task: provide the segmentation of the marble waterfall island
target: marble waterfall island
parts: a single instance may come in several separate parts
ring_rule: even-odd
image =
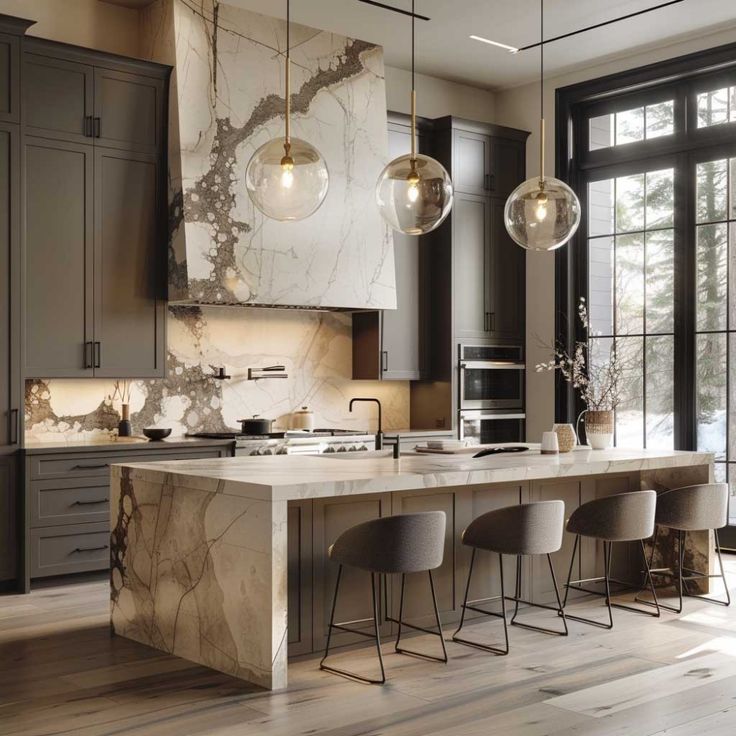
[[[111,617],[114,633],[267,688],[284,688],[287,683],[287,648],[292,646],[300,652],[318,651],[323,645],[327,600],[332,591],[334,572],[325,552],[343,528],[376,515],[439,508],[449,515],[445,560],[436,577],[443,621],[449,624],[459,613],[457,594],[469,563],[459,539],[462,529],[479,513],[520,501],[562,498],[568,515],[580,503],[602,495],[648,488],[657,490],[712,480],[713,455],[697,452],[606,450],[545,457],[536,452],[485,457],[408,455],[400,457],[339,460],[325,456],[244,457],[113,466],[111,473]],[[693,536],[688,551],[688,566],[707,570],[712,557],[708,535]],[[358,577],[346,583],[351,613],[361,615],[366,583]],[[530,595],[536,600],[546,599],[545,578],[529,560]],[[409,590],[410,616],[423,621],[419,605],[426,593],[418,584]],[[584,571],[601,562],[594,544],[585,547]],[[568,540],[553,560],[560,573],[570,561]]]

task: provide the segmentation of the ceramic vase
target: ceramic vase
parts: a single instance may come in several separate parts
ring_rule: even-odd
[[[572,451],[577,443],[577,439],[575,431],[572,424],[562,423],[562,424],[553,424],[553,431],[557,434],[559,449],[559,453],[566,453]]]
[[[606,449],[612,446],[614,434],[614,410],[587,410],[585,414],[585,426],[587,442],[594,450]]]
[[[128,437],[132,435],[132,426],[130,420],[130,411],[129,404],[121,404],[121,419],[118,426],[118,437]]]

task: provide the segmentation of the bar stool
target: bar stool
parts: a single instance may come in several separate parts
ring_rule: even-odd
[[[443,560],[446,517],[443,511],[432,511],[378,518],[352,527],[339,536],[328,552],[330,558],[339,564],[330,618],[325,652],[320,664],[320,669],[370,684],[383,684],[386,680],[378,627],[379,616],[376,592],[376,576],[383,577],[385,587],[386,575],[401,574],[401,587],[398,620],[386,615],[386,620],[399,625],[394,651],[446,663],[447,657],[435,592],[432,571],[441,565]],[[373,634],[348,627],[356,621],[335,623],[334,619],[343,565],[370,572],[373,607]],[[325,664],[330,648],[331,636],[334,628],[374,639],[381,670],[381,679],[372,679]],[[405,575],[416,572],[427,572],[437,627],[435,631],[403,622]],[[438,636],[441,640],[443,655],[439,657],[405,649],[400,646],[403,627]]]
[[[678,488],[658,494],[654,536],[649,564],[651,574],[675,578],[680,604],[676,607],[660,603],[661,608],[680,614],[683,609],[683,596],[698,598],[718,605],[729,606],[731,601],[722,561],[718,530],[728,524],[728,502],[729,490],[727,483],[702,484]],[[720,568],[720,574],[712,575],[685,567],[685,546],[687,531],[714,531],[716,550]],[[666,528],[677,532],[677,572],[671,568],[652,568],[657,539],[660,528]],[[725,590],[726,600],[720,600],[701,595],[687,593],[685,586],[688,581],[716,578],[722,578]],[[642,603],[653,605],[651,601],[638,599]]]
[[[661,616],[643,540],[653,535],[657,494],[652,490],[635,492],[618,494],[594,500],[583,504],[574,511],[567,523],[567,531],[576,534],[565,591],[564,608],[567,603],[568,594],[571,589],[605,597],[608,610],[609,624],[567,613],[568,619],[608,629],[613,629],[612,607],[655,617]],[[614,583],[630,589],[634,585],[611,577],[612,544],[617,543],[639,541],[645,568],[645,578],[649,583],[656,613],[620,603],[611,603],[610,583]],[[576,554],[579,550],[581,536],[603,541],[604,563],[604,575],[592,578],[571,580]],[[580,584],[605,582],[605,592],[589,589]]]
[[[550,555],[561,548],[564,520],[564,502],[557,500],[510,506],[484,514],[472,521],[462,535],[462,543],[472,548],[471,562],[466,585],[460,623],[452,637],[453,641],[504,656],[509,652],[508,628],[506,618],[506,601],[514,601],[515,609],[510,624],[549,634],[566,636],[568,632],[565,616]],[[521,598],[522,580],[522,555],[546,555],[558,605],[557,607],[534,603]],[[501,595],[468,601],[476,553],[479,549],[498,554],[500,575]],[[458,637],[464,623],[467,610],[503,619],[505,646],[501,648]],[[539,608],[556,611],[563,619],[563,630],[555,630],[516,621],[519,603]],[[515,596],[506,596],[504,587],[503,557],[506,553],[517,557]],[[477,606],[501,600],[501,613],[491,612]]]

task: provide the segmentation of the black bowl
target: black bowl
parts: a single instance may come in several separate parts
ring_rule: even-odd
[[[154,441],[160,441],[164,439],[170,435],[173,429],[170,428],[144,428],[143,433],[149,440]]]

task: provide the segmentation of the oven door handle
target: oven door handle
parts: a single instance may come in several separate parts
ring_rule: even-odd
[[[506,413],[502,414],[500,413],[480,414],[470,411],[460,413],[461,420],[467,420],[471,419],[478,420],[497,420],[520,419],[525,419],[526,417],[525,413]]]
[[[526,364],[524,363],[496,361],[461,361],[460,366],[461,370],[473,369],[476,370],[526,370]]]

